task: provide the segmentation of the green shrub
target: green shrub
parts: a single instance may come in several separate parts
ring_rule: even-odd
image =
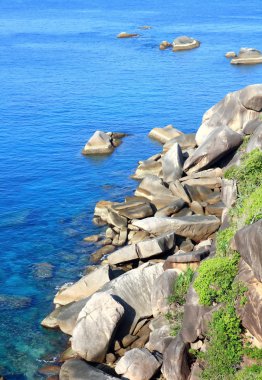
[[[249,197],[245,198],[241,206],[238,207],[238,215],[244,219],[244,224],[250,224],[262,218],[262,186],[261,184]]]
[[[244,348],[244,354],[250,358],[253,359],[262,360],[262,349],[256,348],[258,347],[253,347],[250,345],[246,345]]]
[[[168,297],[168,301],[170,304],[174,303],[180,305],[184,305],[184,304],[186,300],[186,296],[190,285],[194,274],[193,270],[189,267],[186,271],[186,272],[179,274],[179,275],[175,281],[173,288],[173,293],[172,295]]]
[[[217,255],[221,256],[225,256],[229,255],[230,251],[230,242],[231,240],[234,236],[236,232],[236,227],[232,226],[229,227],[223,230],[218,231],[216,235],[216,251]]]
[[[213,258],[202,262],[199,268],[198,272],[198,276],[194,283],[194,287],[197,292],[199,297],[200,303],[204,305],[211,306],[214,302],[218,303],[227,301],[230,293],[232,290],[232,285],[235,277],[237,273],[238,267],[239,256],[235,254],[232,258],[224,257],[226,258],[218,257]]]
[[[235,373],[238,365],[241,361],[242,355],[242,350],[241,327],[240,320],[237,316],[233,305],[229,305],[213,313],[212,319],[209,327],[208,342],[208,350],[201,355],[204,364],[203,379],[214,380],[222,380],[226,379],[228,375]]]
[[[225,172],[224,177],[228,179],[234,179],[237,181],[237,185],[240,197],[252,194],[250,193],[255,190],[257,186],[260,186],[262,182],[262,153],[259,149],[255,149],[249,153],[243,155],[241,165],[238,167],[231,167]]]
[[[232,379],[237,380],[262,380],[262,366],[254,364],[255,365],[249,366],[251,367],[246,367],[243,369],[237,372]],[[231,378],[229,379],[231,380]]]

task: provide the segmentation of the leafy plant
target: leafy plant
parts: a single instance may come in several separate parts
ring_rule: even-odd
[[[175,281],[173,288],[173,293],[172,295],[168,297],[168,301],[170,304],[174,303],[180,305],[184,305],[184,304],[186,300],[186,295],[188,291],[191,282],[194,274],[193,270],[189,267],[186,271],[186,272],[179,274],[178,278]]]
[[[200,266],[198,272],[198,276],[194,283],[194,287],[198,294],[199,298],[201,304],[205,305],[210,306],[214,303],[224,302],[227,301],[232,288],[233,281],[237,273],[239,257],[238,255],[234,255],[232,258],[224,257],[226,258],[217,257],[204,261]]]
[[[208,350],[200,356],[203,358],[205,368],[203,372],[203,378],[210,380],[224,380],[226,376],[235,373],[238,365],[240,363],[242,356],[242,352],[241,325],[240,320],[237,316],[233,305],[229,305],[213,313],[212,319],[209,328],[208,341]]]
[[[232,379],[237,380],[262,380],[262,366],[260,365],[254,364],[254,365],[247,367],[237,372],[234,376],[235,377],[230,378],[230,380]]]
[[[236,232],[236,228],[235,226],[231,226],[227,228],[226,229],[218,231],[216,235],[216,251],[217,255],[222,256],[226,256],[230,254],[231,253],[230,246],[230,242],[231,240],[234,236]]]

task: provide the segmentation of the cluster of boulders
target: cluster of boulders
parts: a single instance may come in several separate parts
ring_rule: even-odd
[[[225,54],[226,58],[232,58],[231,62],[229,63],[234,64],[243,64],[250,65],[255,64],[262,63],[262,55],[261,51],[258,50],[253,48],[241,48],[238,54],[237,55],[234,51],[230,51]]]
[[[191,37],[185,36],[179,36],[172,42],[174,43],[170,43],[167,41],[162,41],[159,47],[161,49],[159,50],[164,50],[168,48],[172,48],[173,51],[188,50],[190,50],[196,48],[200,46],[200,42],[197,40]]]
[[[118,147],[121,143],[121,139],[127,135],[124,133],[108,132],[106,133],[102,131],[96,131],[88,141],[82,151],[82,154],[87,155],[103,155],[112,153],[116,147]]]
[[[99,201],[95,207],[94,222],[99,225],[107,225],[104,238],[93,236],[85,239],[91,243],[104,245],[90,259],[94,261],[100,261],[100,265],[93,267],[76,283],[63,286],[56,295],[54,301],[56,308],[41,322],[44,327],[59,328],[70,337],[70,346],[61,356],[60,360],[63,364],[59,376],[61,380],[115,379],[120,377],[131,380],[148,380],[153,378],[188,380],[198,379],[197,374],[200,370],[196,363],[192,368],[188,348],[200,349],[203,345],[203,333],[211,314],[211,309],[200,305],[194,287],[190,287],[184,310],[184,317],[180,333],[172,337],[170,324],[166,316],[170,309],[168,297],[172,295],[176,278],[190,267],[195,271],[201,262],[214,252],[215,233],[225,221],[227,211],[235,201],[236,187],[235,182],[223,179],[223,171],[233,163],[236,150],[242,144],[244,133],[254,135],[259,127],[260,133],[253,139],[252,146],[261,145],[261,124],[259,117],[262,109],[262,85],[254,85],[229,95],[204,115],[203,122],[197,134],[185,134],[170,125],[164,128],[154,128],[149,135],[163,145],[161,152],[146,160],[140,162],[133,177],[141,180],[133,196],[127,198],[122,202]],[[250,330],[261,341],[261,315],[254,305],[261,297],[261,284],[257,287],[257,282],[262,280],[261,260],[250,251],[249,245],[261,247],[261,222],[250,231],[249,227],[235,238],[235,243],[245,261],[240,276],[245,277],[252,290],[249,306],[241,310],[244,320],[255,320],[256,331]],[[242,247],[242,237],[246,243]]]

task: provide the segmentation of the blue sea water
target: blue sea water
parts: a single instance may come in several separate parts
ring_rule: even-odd
[[[133,0],[120,2],[115,0],[0,0],[0,223],[1,254],[0,277],[0,372],[10,379],[38,379],[37,369],[57,356],[67,342],[60,333],[40,328],[40,322],[52,309],[52,300],[57,287],[64,283],[77,280],[89,262],[89,256],[96,248],[83,243],[83,237],[101,231],[91,223],[95,203],[101,199],[120,200],[135,189],[136,183],[129,178],[139,159],[143,159],[159,151],[159,146],[146,137],[150,129],[171,123],[185,132],[195,131],[199,126],[203,113],[227,93],[247,85],[262,82],[262,66],[242,67],[231,66],[223,54],[229,50],[237,50],[242,46],[261,48],[262,16],[260,0],[217,1],[169,0]],[[87,140],[95,130],[126,132],[130,134],[119,148],[109,157],[91,159],[81,155],[81,150]],[[158,46],[162,40],[172,41],[176,36],[187,34],[202,41],[200,49],[184,52],[159,51]],[[119,40],[114,37],[121,31],[141,32],[142,36],[137,39]],[[152,25],[154,29],[143,31],[136,29],[141,25]]]

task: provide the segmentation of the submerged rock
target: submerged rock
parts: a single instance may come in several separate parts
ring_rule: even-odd
[[[0,311],[11,310],[21,309],[26,308],[30,306],[32,302],[32,300],[30,297],[24,296],[14,295],[0,294]]]
[[[230,63],[233,64],[243,64],[247,65],[254,64],[262,63],[262,55],[261,51],[258,50],[253,48],[241,48],[237,56],[232,59]]]
[[[177,37],[173,42],[173,51],[188,50],[196,48],[200,46],[200,42],[197,40],[190,37],[184,36],[179,36],[181,37]]]

